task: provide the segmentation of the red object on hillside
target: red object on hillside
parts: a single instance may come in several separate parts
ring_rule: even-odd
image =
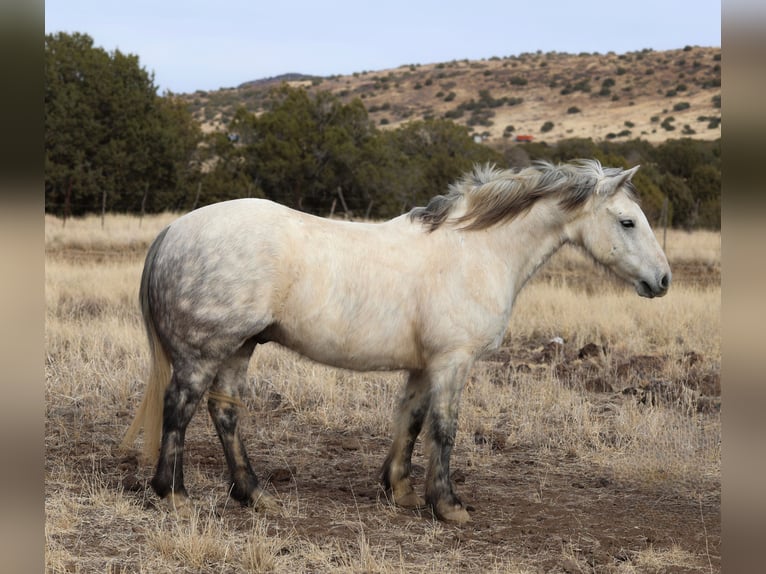
[[[523,135],[517,135],[515,139],[516,142],[530,142],[534,139],[532,135],[525,135],[521,134]]]

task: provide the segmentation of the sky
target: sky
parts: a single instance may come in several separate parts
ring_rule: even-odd
[[[644,0],[623,3],[613,0],[469,0],[461,3],[450,0],[382,0],[374,3],[361,0],[130,0],[45,0],[45,33],[78,32],[90,35],[98,47],[137,55],[141,66],[151,73],[160,92],[186,93],[230,87],[249,81],[293,72],[320,76],[341,75],[394,68],[405,65],[512,56],[527,52],[614,52],[618,54],[649,48],[655,50],[721,45],[721,0]]]

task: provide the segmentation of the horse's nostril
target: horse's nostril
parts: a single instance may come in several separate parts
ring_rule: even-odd
[[[669,287],[670,279],[668,274],[664,274],[660,281],[660,284],[663,289],[667,289]]]

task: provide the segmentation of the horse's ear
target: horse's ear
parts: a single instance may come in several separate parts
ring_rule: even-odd
[[[603,183],[602,192],[607,196],[611,194],[630,181],[641,165],[637,165],[632,168],[624,171],[608,179]]]

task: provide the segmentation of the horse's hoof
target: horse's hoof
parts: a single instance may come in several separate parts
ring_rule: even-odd
[[[250,494],[250,503],[253,508],[260,512],[269,514],[278,513],[281,507],[279,500],[267,492],[259,489]]]
[[[471,520],[469,513],[463,506],[455,506],[451,505],[446,508],[442,508],[441,505],[437,505],[435,512],[437,518],[447,523],[460,524],[464,524],[470,522]]]
[[[400,496],[394,495],[394,503],[398,506],[408,509],[418,509],[426,506],[426,501],[413,490],[410,491]]]
[[[190,499],[185,494],[179,493],[172,493],[172,492],[162,499],[162,504],[166,511],[175,513],[179,517],[183,518],[191,516],[193,510],[193,506]]]

